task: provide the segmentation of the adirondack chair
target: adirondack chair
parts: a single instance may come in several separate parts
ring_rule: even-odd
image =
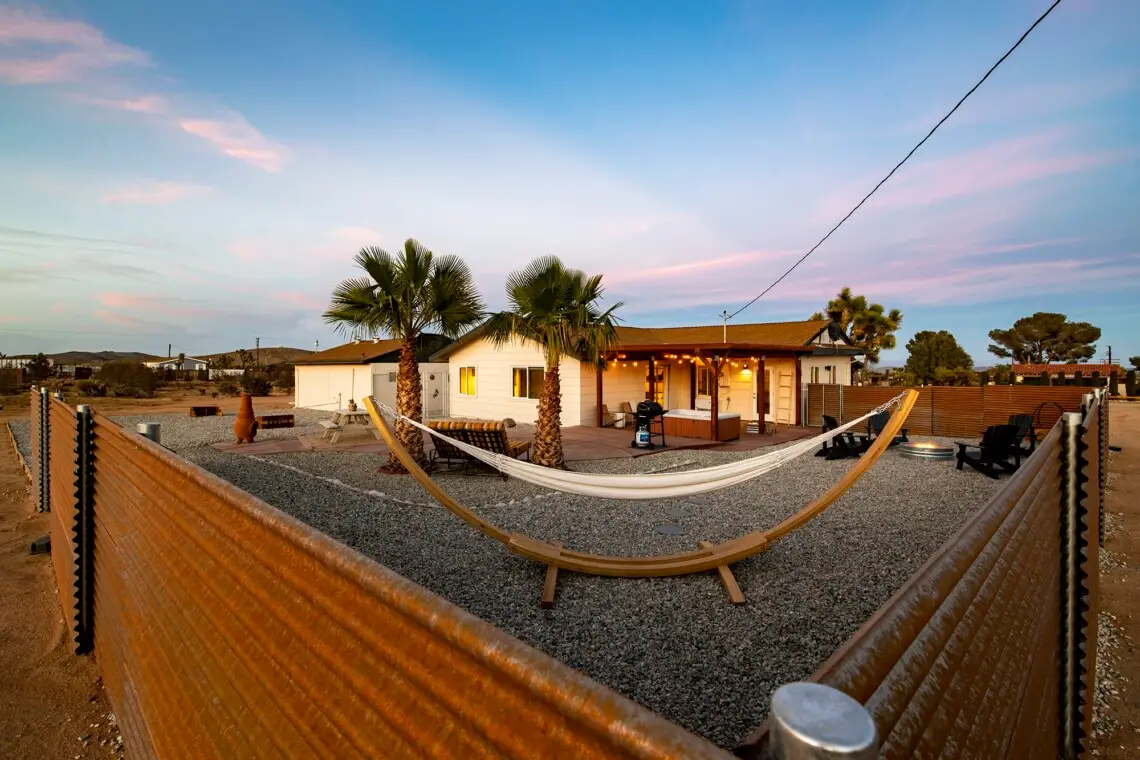
[[[833,460],[851,457],[858,457],[862,452],[852,433],[848,431],[833,438],[830,442],[824,441],[821,450],[816,452],[815,456]],[[829,415],[823,415],[822,433],[837,429],[841,426],[836,419]]]
[[[631,402],[620,402],[619,411],[615,415],[615,423],[619,418],[622,422],[621,427],[631,426],[636,421],[636,416]]]
[[[601,427],[614,427],[620,414],[621,413],[612,413],[608,410],[608,406],[602,403],[601,410]]]
[[[860,451],[866,451],[881,433],[891,416],[889,412],[882,412],[869,418],[867,422],[866,433],[856,435]],[[887,446],[891,447],[909,441],[906,428],[902,428]]]
[[[996,480],[1001,473],[1013,473],[1020,465],[1020,448],[1017,441],[1019,426],[1005,424],[989,426],[985,431],[982,440],[977,444],[958,442],[957,469],[961,470],[965,464]],[[970,453],[976,448],[977,454]]]
[[[1017,442],[1018,452],[1017,461],[1020,465],[1020,457],[1027,457],[1033,453],[1036,445],[1037,435],[1034,426],[1034,417],[1030,414],[1016,414],[1008,416],[1008,424],[1018,426]],[[1029,445],[1024,445],[1027,440]]]

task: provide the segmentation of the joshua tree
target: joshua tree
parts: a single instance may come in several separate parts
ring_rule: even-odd
[[[393,255],[377,247],[365,247],[356,255],[355,262],[366,276],[345,280],[336,287],[324,319],[345,334],[361,328],[371,333],[383,333],[401,341],[397,381],[397,412],[417,421],[422,419],[422,388],[417,357],[418,339],[422,333],[432,331],[454,338],[480,321],[484,315],[484,306],[467,265],[456,255],[435,255],[414,239],[408,239],[400,253]],[[418,462],[425,462],[422,432],[400,420],[395,427],[400,440]],[[389,459],[389,467],[396,471],[404,470],[393,453]]]
[[[856,345],[864,349],[869,363],[878,363],[881,350],[890,350],[896,347],[895,332],[900,328],[903,316],[899,309],[886,310],[881,304],[869,303],[864,295],[854,295],[849,287],[844,287],[828,304],[824,311],[813,313],[812,319],[830,319],[837,323]]]
[[[538,345],[544,353],[544,375],[539,405],[532,461],[549,467],[560,468],[564,466],[561,431],[560,359],[570,356],[604,369],[604,352],[618,345],[614,312],[623,304],[617,303],[603,311],[598,302],[603,292],[601,275],[588,276],[581,271],[566,268],[556,256],[544,256],[536,259],[523,269],[512,273],[508,278],[506,288],[510,310],[492,315],[483,327],[484,333],[495,345],[501,346],[516,338]]]

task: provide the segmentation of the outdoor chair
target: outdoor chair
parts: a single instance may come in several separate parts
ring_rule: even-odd
[[[891,416],[890,412],[881,412],[867,419],[866,433],[857,435],[860,451],[867,451],[873,442],[883,431]],[[902,428],[889,444],[889,448],[904,442],[908,442],[907,428]]]
[[[620,418],[622,423],[620,427],[624,427],[632,425],[636,419],[636,415],[631,402],[620,402],[619,411],[615,416],[615,423]]]
[[[1034,417],[1030,414],[1016,414],[1008,416],[1008,424],[1018,426],[1018,431],[1016,440],[1019,453],[1018,464],[1021,456],[1027,457],[1035,451],[1037,436],[1034,426]],[[1024,445],[1027,440],[1029,445]]]
[[[858,457],[862,452],[852,433],[848,431],[824,442],[820,451],[816,452],[815,456],[833,460],[851,457]],[[821,432],[825,433],[840,427],[838,421],[830,415],[823,415],[823,424]]]
[[[488,422],[449,420],[435,420],[428,423],[430,428],[452,438],[482,449],[514,458],[519,458],[525,453],[529,461],[531,441],[509,440],[505,425],[501,422]],[[476,465],[475,472],[483,472],[487,469],[477,460],[435,435],[436,459],[461,460],[463,463],[463,474],[468,474],[472,471],[471,466]],[[491,471],[507,480],[507,475],[493,470]]]
[[[615,427],[617,420],[620,415],[617,413],[612,413],[608,410],[608,406],[602,403],[601,410],[601,427]]]
[[[995,480],[1001,473],[1013,473],[1020,466],[1020,450],[1017,437],[1019,430],[1018,425],[990,425],[985,431],[979,444],[973,444],[958,442],[957,469],[961,470],[965,464]],[[976,449],[978,454],[970,453]]]

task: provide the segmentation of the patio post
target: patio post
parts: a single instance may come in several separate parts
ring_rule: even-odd
[[[596,423],[599,428],[604,427],[604,422],[602,406],[603,406],[603,384],[604,362],[603,356],[603,366],[599,366],[595,368],[596,376]]]
[[[801,371],[802,357],[794,355],[794,401],[793,399],[795,425],[799,426],[803,424],[801,410]]]
[[[758,432],[762,434],[766,433],[765,407],[767,398],[765,361],[765,357],[762,356],[758,359],[756,373],[757,371],[756,382],[757,391],[756,400],[756,407],[758,423]]]
[[[648,362],[648,395],[647,400],[655,400],[656,396],[656,372],[655,357],[651,355]]]
[[[715,354],[710,362],[711,370],[711,386],[710,390],[711,404],[711,413],[710,426],[713,441],[719,441],[719,381],[721,366],[721,357]]]

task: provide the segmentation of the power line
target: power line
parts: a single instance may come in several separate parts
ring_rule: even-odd
[[[1063,0],[1055,0],[1049,7],[989,69],[985,74],[930,130],[883,179],[878,182],[861,200],[810,249],[779,277],[759,294],[739,309],[729,315],[728,319],[733,318],[752,305],[770,291],[783,280],[824,243],[895,174],[959,108],[1022,43],[1029,35]]]

